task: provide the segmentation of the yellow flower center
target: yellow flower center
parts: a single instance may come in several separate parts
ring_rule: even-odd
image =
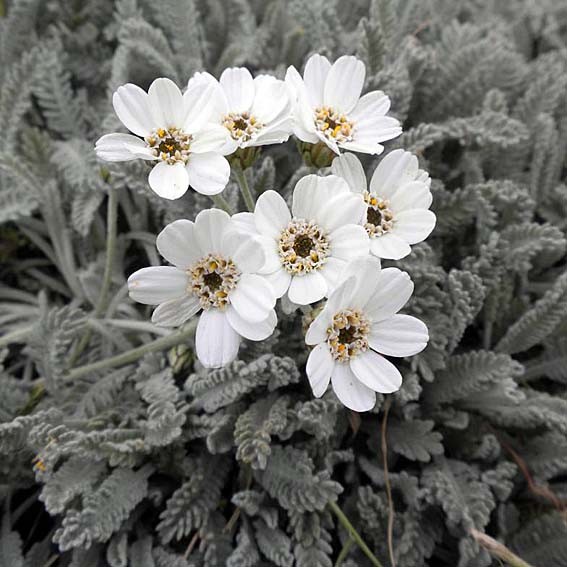
[[[318,269],[324,264],[329,252],[329,241],[323,230],[314,222],[301,219],[293,219],[281,233],[278,242],[278,250],[282,266],[289,273],[293,275],[302,275]]]
[[[179,162],[185,164],[188,160],[190,152],[190,146],[193,139],[191,135],[184,133],[181,129],[172,127],[173,128],[156,128],[145,140],[155,157],[172,165]]]
[[[254,116],[247,112],[239,113],[232,113],[232,112],[223,117],[223,126],[227,129],[234,140],[241,142],[246,142],[250,140],[254,134],[258,132],[264,125],[258,121]]]
[[[367,337],[370,329],[370,324],[361,311],[356,309],[346,309],[340,311],[335,314],[330,325],[327,329],[327,343],[334,359],[344,363],[359,353],[367,351],[369,346]]]
[[[327,138],[335,141],[341,143],[352,141],[353,135],[353,122],[349,121],[344,114],[339,113],[331,107],[323,106],[315,109],[315,125]]]
[[[376,194],[365,191],[363,196],[365,201],[368,206],[367,210],[366,221],[364,225],[367,232],[370,237],[376,237],[386,233],[392,229],[394,221],[394,217],[393,213],[389,207],[389,201],[379,198]]]
[[[210,254],[202,258],[191,267],[188,271],[190,282],[188,291],[192,292],[199,297],[201,305],[204,309],[208,309],[212,307],[223,309],[230,304],[229,297],[230,293],[236,286],[240,277],[241,273],[231,260],[218,255]]]

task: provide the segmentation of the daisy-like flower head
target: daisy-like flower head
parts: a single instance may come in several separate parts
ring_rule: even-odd
[[[354,56],[342,56],[332,65],[326,57],[316,54],[308,60],[302,77],[293,66],[289,67],[286,76],[286,81],[295,94],[294,107],[294,134],[303,141],[315,144],[321,141],[338,154],[340,148],[370,154],[380,154],[384,149],[380,142],[392,139],[401,134],[401,126],[395,118],[386,116],[390,106],[390,100],[382,91],[372,91],[361,97],[365,76],[365,65]]]
[[[398,313],[412,294],[413,284],[408,274],[396,268],[380,269],[379,259],[369,256],[349,264],[345,272],[345,279],[330,295],[325,307],[311,324],[306,335],[306,343],[314,347],[308,358],[306,370],[314,395],[321,398],[330,382],[336,395],[346,407],[359,412],[371,410],[375,404],[376,393],[390,393],[399,390],[403,379],[397,368],[382,355],[401,357],[413,355],[423,350],[428,342],[427,326],[417,318]]]
[[[130,83],[119,87],[113,96],[113,105],[118,118],[135,135],[116,133],[104,135],[97,141],[95,149],[99,158],[108,161],[128,161],[138,158],[156,162],[149,175],[149,185],[159,196],[169,199],[177,199],[185,193],[190,185],[199,193],[211,195],[220,193],[226,186],[230,173],[230,166],[221,151],[226,139],[226,131],[218,125],[210,122],[213,90],[210,85],[195,84],[183,94],[171,80],[159,77],[151,84],[147,93],[139,87]]]
[[[432,202],[430,187],[431,181],[427,172],[419,169],[417,157],[406,151],[398,149],[391,152],[383,158],[374,173],[368,187],[364,171],[358,158],[352,154],[344,154],[334,159],[331,168],[332,173],[345,179],[352,191],[361,197],[367,206],[363,219],[363,224],[370,236],[370,250],[373,255],[381,258],[398,260],[406,256],[411,252],[410,246],[426,239],[432,231],[436,222],[436,216],[429,208]]]
[[[196,332],[196,350],[198,358],[205,367],[213,368],[223,366],[236,358],[241,337],[256,341],[263,340],[273,333],[277,320],[274,308],[276,297],[270,285],[258,273],[265,261],[265,253],[255,237],[237,232],[228,214],[218,209],[208,209],[199,213],[195,221],[177,220],[170,224],[158,235],[156,244],[161,255],[174,266],[143,267],[128,278],[130,297],[141,303],[159,306],[153,311],[152,322],[162,326],[180,326],[202,309]]]
[[[309,175],[299,180],[294,190],[291,214],[282,196],[271,190],[264,193],[258,199],[254,213],[241,213],[234,216],[243,229],[259,236],[266,254],[266,264],[262,272],[273,287],[279,298],[288,290],[289,299],[295,304],[306,305],[324,298],[337,284],[348,261],[369,254],[369,240],[365,230],[359,223],[366,207],[359,197],[351,193],[345,181],[337,176],[320,177],[315,175]]]
[[[206,85],[212,87],[213,105],[211,120],[226,129],[227,140],[222,152],[229,155],[240,148],[259,146],[286,142],[292,130],[291,112],[292,107],[286,84],[272,76],[263,75],[253,78],[247,68],[228,68],[223,71],[219,81],[207,72],[197,72],[189,81],[188,86],[189,90],[196,85]]]

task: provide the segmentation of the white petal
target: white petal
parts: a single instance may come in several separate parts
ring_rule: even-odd
[[[181,219],[168,224],[158,235],[156,241],[156,245],[159,252],[167,261],[181,269],[187,269],[204,255],[195,236],[194,227],[194,223],[185,219]]]
[[[328,73],[325,84],[324,95],[324,104],[344,113],[348,113],[354,108],[360,97],[365,79],[365,67],[362,61],[353,56],[342,56],[334,63]]]
[[[330,351],[326,343],[321,343],[313,349],[308,358],[306,366],[306,371],[314,396],[320,398],[325,392],[329,384],[334,368],[335,364]]]
[[[232,230],[227,230],[223,238],[222,246],[222,250],[228,257],[232,259],[240,271],[244,273],[256,273],[265,265],[265,253],[260,239],[248,234],[244,234],[237,229]]]
[[[193,134],[194,138],[190,148],[192,153],[196,154],[200,154],[208,152],[212,152],[223,153],[223,148],[229,138],[228,130],[219,124],[206,123],[200,131]]]
[[[258,231],[273,238],[277,238],[285,227],[289,224],[291,217],[289,210],[283,198],[279,194],[272,190],[268,190],[261,195],[258,199],[255,208],[255,222]]]
[[[328,257],[322,267],[320,268],[319,272],[324,278],[327,284],[327,295],[332,292],[335,288],[342,280],[343,273],[347,263],[346,261],[333,257]]]
[[[219,368],[233,361],[237,357],[240,341],[240,336],[229,323],[225,313],[217,309],[210,309],[202,312],[197,326],[196,337],[196,350],[199,361],[207,368]]]
[[[206,122],[220,122],[221,117],[228,112],[226,98],[223,91],[218,82],[213,76],[208,73],[195,73],[188,83],[187,89],[183,95],[183,105],[184,109],[183,130],[188,133],[196,132],[202,129]]]
[[[148,181],[152,190],[161,197],[172,200],[177,199],[186,193],[189,185],[189,178],[188,173],[185,167],[182,163],[177,163],[171,166],[165,162],[161,161],[153,167],[149,175]]]
[[[269,125],[276,120],[280,121],[284,114],[290,115],[291,109],[291,102],[289,96],[289,90],[285,83],[272,77],[267,78],[263,77],[257,77],[254,81],[256,86],[254,100],[252,105],[251,114],[258,120],[265,125]]]
[[[264,340],[273,334],[275,328],[277,323],[277,316],[273,308],[266,319],[262,321],[252,323],[240,316],[233,306],[230,306],[226,311],[227,318],[230,324],[239,335],[249,340],[256,341]]]
[[[370,116],[355,123],[353,134],[353,141],[341,144],[341,147],[364,153],[375,154],[379,154],[383,152],[383,147],[380,143],[394,138],[400,135],[402,131],[400,124],[395,118],[387,116],[381,117]]]
[[[167,327],[174,327],[182,325],[201,309],[201,305],[199,300],[196,296],[191,294],[181,298],[170,300],[160,304],[154,311],[152,315],[152,322],[157,325]]]
[[[229,299],[231,304],[242,318],[250,322],[260,322],[266,319],[275,305],[276,299],[274,291],[271,285],[261,276],[253,274],[242,274],[235,289],[230,292]]]
[[[373,91],[366,94],[359,99],[349,118],[357,122],[369,117],[385,116],[390,108],[390,99],[381,91]]]
[[[184,296],[186,292],[188,284],[188,278],[185,272],[174,267],[168,266],[161,266],[157,267],[149,267],[143,268],[133,273],[128,279],[129,296],[135,301],[145,304],[153,305]]]
[[[381,272],[380,260],[370,255],[365,255],[348,263],[343,272],[343,279],[348,279],[353,278],[350,288],[351,295],[348,307],[364,310],[368,301],[376,296],[380,292],[378,285]]]
[[[179,127],[183,125],[184,114],[183,99],[182,93],[175,83],[167,78],[158,78],[153,81],[148,90],[148,94],[150,105],[156,121],[162,128]]]
[[[250,110],[254,100],[255,88],[252,76],[246,68],[229,68],[224,70],[220,78],[220,83],[226,95],[230,111],[239,113]]]
[[[323,55],[315,54],[310,57],[305,66],[303,77],[307,93],[308,99],[312,107],[318,107],[323,105],[323,101],[325,84],[331,65],[328,59]]]
[[[114,109],[119,119],[130,131],[139,136],[145,137],[150,133],[152,129],[157,127],[151,111],[148,95],[144,90],[133,84],[129,83],[118,88],[113,96],[113,103]]]
[[[295,218],[306,219],[314,219],[317,212],[323,203],[320,199],[320,193],[317,191],[320,177],[312,174],[302,177],[297,183],[293,191],[292,202],[292,213]]]
[[[279,124],[277,128],[264,128],[261,133],[249,141],[242,144],[242,147],[270,145],[282,143],[287,141],[293,132],[293,125],[292,121],[287,121],[287,122]]]
[[[199,193],[206,195],[214,195],[223,191],[227,184],[230,176],[230,166],[228,162],[221,154],[211,152],[205,153],[191,154],[186,167],[189,178],[189,183],[193,189]]]
[[[364,193],[367,189],[367,184],[365,172],[359,159],[354,154],[346,153],[335,158],[330,166],[333,174],[345,179],[352,192],[359,193]]]
[[[429,338],[427,326],[420,320],[412,316],[401,314],[396,314],[391,317],[373,324],[369,336],[369,343],[372,349],[386,355],[399,357],[412,356],[422,351],[426,346]]]
[[[349,224],[359,224],[367,209],[367,205],[359,195],[349,192],[350,193],[341,194],[329,200],[320,210],[316,217],[323,227],[331,232],[342,226]]]
[[[353,357],[350,361],[350,367],[356,378],[366,386],[376,392],[387,394],[399,390],[402,382],[402,377],[398,369],[390,362],[380,355],[371,350],[369,350]]]
[[[147,160],[154,160],[156,159],[147,145],[144,140],[132,135],[117,133],[111,133],[103,136],[97,140],[95,147],[97,157],[106,161],[127,161],[139,158]]]
[[[299,305],[307,305],[323,299],[327,293],[328,287],[326,280],[319,272],[314,271],[301,276],[293,276],[291,282],[288,292],[289,297],[291,301]]]
[[[364,307],[364,309],[371,317],[376,322],[387,318],[396,313],[404,306],[411,296],[414,286],[409,274],[396,268],[386,268],[381,270],[376,286],[377,292],[372,296]]]
[[[390,198],[390,208],[396,213],[409,209],[427,209],[431,205],[432,199],[432,194],[427,184],[419,181],[414,181],[402,184]]]
[[[411,249],[408,243],[394,234],[393,231],[370,239],[370,253],[379,258],[398,260],[405,257],[410,254]]]
[[[231,219],[234,226],[239,230],[250,233],[255,235],[259,234],[256,229],[254,213],[250,212],[240,212],[232,215]]]
[[[433,211],[421,209],[405,210],[395,215],[395,222],[392,232],[397,236],[404,239],[410,244],[414,244],[425,240],[434,229],[436,222],[436,217]]]
[[[331,377],[333,390],[341,402],[348,408],[354,411],[360,412],[369,411],[374,407],[376,400],[376,396],[374,391],[366,386],[358,380],[350,368],[348,363],[336,363],[333,370],[332,379]]]
[[[369,253],[369,239],[365,228],[359,225],[351,224],[346,224],[333,231],[329,237],[331,248],[331,252],[334,257],[347,261],[357,257],[365,255]]]
[[[224,234],[230,224],[230,217],[226,212],[215,208],[202,210],[196,217],[195,222],[194,233],[200,248],[204,254],[221,254],[223,250],[223,240]]]
[[[288,272],[283,269],[279,269],[263,276],[266,281],[271,285],[274,292],[277,298],[281,298],[288,290],[291,282],[291,276]]]
[[[418,163],[417,158],[410,153],[401,149],[397,149],[389,153],[382,159],[374,172],[370,182],[370,191],[385,199],[392,197],[399,187],[404,184],[414,180],[418,170]]]

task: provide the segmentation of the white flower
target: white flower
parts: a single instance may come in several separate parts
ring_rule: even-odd
[[[236,233],[229,215],[219,209],[208,209],[199,213],[194,223],[188,220],[178,220],[170,224],[158,235],[156,244],[160,254],[174,266],[151,267],[140,269],[129,277],[128,284],[131,298],[141,303],[159,306],[153,311],[152,322],[164,326],[180,326],[203,308],[196,331],[196,350],[198,358],[205,367],[220,367],[234,360],[237,355],[241,337],[256,341],[263,340],[273,333],[277,320],[274,308],[276,298],[270,285],[257,273],[266,260],[263,250],[254,237]]]
[[[262,271],[275,290],[277,296],[281,298],[287,290],[290,301],[299,305],[306,305],[324,298],[339,281],[343,270],[349,260],[369,254],[369,240],[365,230],[359,223],[366,207],[359,197],[351,193],[344,180],[336,176],[321,177],[314,175],[309,175],[299,180],[294,190],[291,214],[284,199],[275,191],[269,190],[262,194],[257,201],[254,213],[241,213],[234,216],[241,228],[255,234],[259,234],[266,254],[266,264]]]
[[[267,145],[285,142],[292,132],[291,102],[286,84],[272,76],[262,75],[253,78],[247,68],[228,68],[223,71],[219,81],[207,72],[196,72],[188,83],[188,90],[200,84],[212,87],[212,95],[213,109],[210,120],[226,129],[227,140],[223,148],[223,154],[231,154],[239,148]]]
[[[196,85],[183,94],[170,79],[160,78],[153,81],[147,93],[139,87],[130,83],[119,87],[113,96],[113,106],[119,119],[135,135],[116,133],[104,135],[97,141],[95,149],[98,157],[107,161],[126,161],[138,158],[157,162],[149,174],[149,185],[159,196],[169,199],[177,199],[185,193],[190,185],[199,193],[210,195],[221,193],[228,181],[230,172],[228,161],[220,154],[226,139],[226,130],[210,122],[213,89],[205,84]]]
[[[309,327],[305,340],[308,345],[316,345],[308,357],[306,371],[315,397],[321,397],[331,381],[335,394],[346,407],[359,412],[371,410],[375,404],[375,392],[390,393],[398,390],[402,382],[402,376],[396,367],[380,354],[401,357],[413,355],[423,350],[428,342],[428,333],[426,325],[415,317],[397,313],[412,295],[413,284],[408,274],[396,268],[380,269],[379,259],[369,256],[348,265],[346,278],[331,294],[324,308]]]
[[[326,57],[315,54],[306,63],[303,78],[293,66],[289,67],[286,76],[286,81],[295,94],[294,116],[295,122],[294,133],[299,139],[314,144],[322,141],[336,153],[340,153],[339,148],[371,154],[380,154],[384,149],[380,142],[392,139],[401,134],[400,124],[395,118],[386,116],[390,106],[390,100],[382,91],[372,91],[361,97],[365,76],[365,65],[354,56],[342,56],[332,65]]]
[[[391,152],[383,158],[374,173],[368,187],[364,171],[358,158],[352,154],[344,154],[334,159],[331,168],[332,173],[345,179],[352,191],[360,196],[367,206],[363,223],[370,237],[370,252],[377,257],[396,260],[407,256],[411,251],[410,245],[426,240],[436,224],[436,216],[429,208],[432,202],[430,187],[431,181],[428,174],[424,170],[419,170],[417,158],[409,152],[399,149]]]

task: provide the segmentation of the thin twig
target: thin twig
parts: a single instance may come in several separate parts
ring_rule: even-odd
[[[189,543],[187,548],[184,554],[184,559],[187,560],[192,552],[198,541],[199,537],[199,531],[197,530]]]
[[[355,542],[353,538],[349,536],[340,552],[335,564],[335,567],[341,567],[341,566],[343,562],[346,558],[350,550],[350,549]]]
[[[391,567],[396,567],[393,543],[393,537],[394,515],[395,515],[388,469],[387,449],[387,439],[386,435],[387,431],[387,422],[389,411],[391,404],[391,398],[387,398],[384,404],[384,414],[382,422],[381,435],[381,445],[383,460],[383,466],[386,492],[388,503],[388,515],[387,538]]]
[[[347,531],[370,561],[375,567],[383,567],[382,563],[375,556],[340,508],[334,501],[330,501],[328,504],[331,510],[337,517],[339,521]]]
[[[508,563],[512,567],[534,567],[519,557],[504,545],[486,534],[472,528],[469,532],[478,544],[487,550],[491,555]]]
[[[46,563],[44,563],[43,567],[50,567],[60,558],[59,555],[53,555],[48,559]]]

